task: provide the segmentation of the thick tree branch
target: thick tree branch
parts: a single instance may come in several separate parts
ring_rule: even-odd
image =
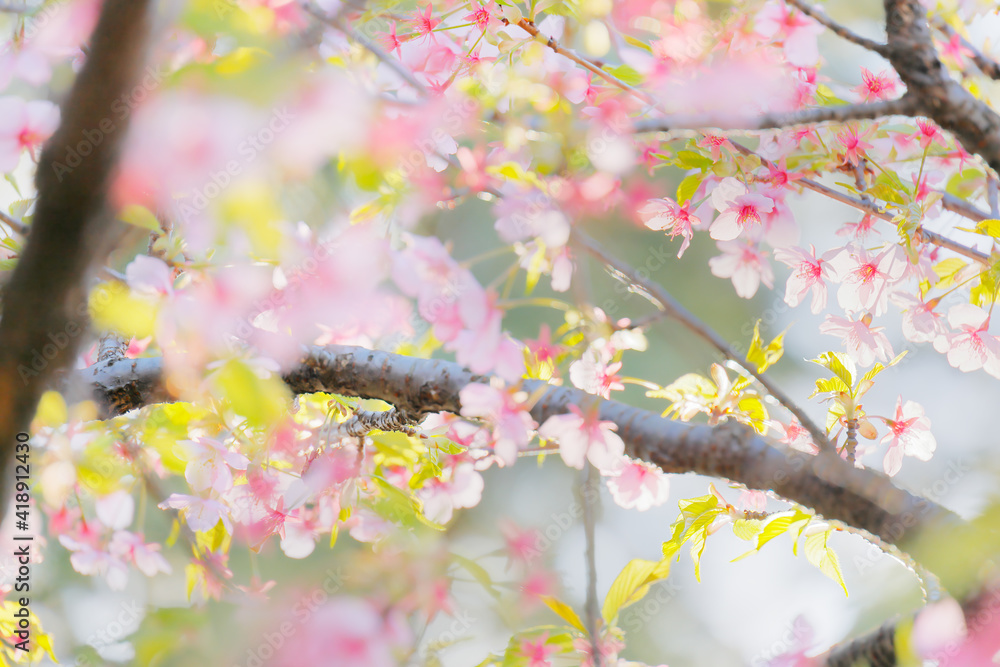
[[[980,155],[994,171],[1000,172],[1000,116],[984,102],[976,98],[950,77],[940,60],[931,38],[926,10],[918,0],[884,0],[888,51],[886,56],[911,94],[919,101],[922,113],[953,134],[968,151]]]
[[[829,520],[836,520],[906,549],[925,528],[962,522],[948,510],[894,486],[889,478],[872,470],[856,468],[835,455],[809,455],[778,450],[752,431],[731,421],[715,427],[679,422],[614,401],[602,400],[574,388],[550,386],[538,380],[526,380],[523,387],[530,392],[545,388],[544,394],[531,409],[532,416],[538,422],[569,411],[569,406],[597,400],[601,419],[615,423],[630,456],[655,464],[668,473],[694,473],[731,480],[753,489],[770,490],[787,499],[814,509]],[[350,346],[310,348],[297,367],[284,376],[293,393],[329,392],[385,400],[407,420],[442,411],[460,413],[459,391],[471,382],[489,381],[452,362],[414,358]],[[107,411],[114,415],[159,400],[167,400],[161,385],[161,362],[160,358],[124,359],[78,372]]]
[[[800,423],[810,434],[815,444],[826,451],[832,452],[834,447],[827,437],[826,432],[818,427],[808,415],[786,394],[766,376],[758,372],[755,366],[733,350],[725,340],[691,313],[659,284],[649,280],[643,280],[634,269],[608,253],[595,241],[578,230],[573,230],[574,240],[588,252],[623,276],[632,284],[638,286],[648,293],[660,306],[665,313],[682,324],[691,332],[714,347],[722,356],[736,363],[759,382],[778,402],[797,418]]]
[[[11,482],[9,470],[16,434],[27,429],[47,380],[73,359],[87,313],[85,279],[93,258],[102,254],[114,224],[106,209],[106,193],[127,126],[125,122],[112,122],[112,104],[135,86],[143,67],[148,28],[149,0],[105,0],[90,46],[88,58],[62,108],[62,124],[42,151],[36,176],[38,198],[31,231],[23,253],[7,285],[0,324],[0,517],[6,505]],[[85,139],[85,132],[102,132],[102,139],[75,169],[62,163],[69,151]]]
[[[895,115],[911,115],[918,107],[917,101],[907,94],[898,99],[861,104],[811,108],[785,112],[768,112],[754,116],[739,116],[721,113],[690,115],[672,114],[667,117],[636,121],[633,126],[635,132],[667,132],[683,130],[706,131],[716,129],[727,131],[755,131],[784,128],[826,122],[844,122],[852,120],[875,119]]]
[[[835,34],[846,40],[883,56],[887,54],[887,45],[870,39],[857,34],[840,24],[834,21],[824,13],[801,0],[786,0],[787,4],[792,5],[808,16],[829,29]]]

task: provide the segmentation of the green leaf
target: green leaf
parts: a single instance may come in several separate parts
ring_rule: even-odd
[[[158,233],[162,231],[160,223],[152,212],[140,205],[128,205],[119,213],[119,219],[129,224]]]
[[[956,277],[968,264],[962,259],[955,257],[951,257],[943,260],[934,265],[933,269],[938,278],[936,285],[938,288],[947,289],[954,281]]]
[[[805,554],[810,563],[819,568],[821,572],[841,585],[847,597],[848,593],[836,554],[826,543],[833,529],[826,531],[807,536],[805,542]]]
[[[749,421],[749,425],[755,430],[762,435],[766,435],[767,428],[768,413],[764,404],[760,397],[755,394],[749,394],[742,397],[738,402],[737,407]]]
[[[607,625],[612,625],[620,610],[642,599],[648,591],[651,584],[668,576],[670,569],[669,557],[658,561],[635,559],[629,562],[616,578],[609,590],[602,609],[602,617]]]
[[[489,573],[484,568],[474,561],[457,554],[452,554],[453,560],[467,571],[489,594],[495,598],[499,598],[500,594],[495,588]]]
[[[749,553],[760,550],[765,544],[793,528],[803,529],[812,519],[812,515],[797,509],[790,515],[774,516],[765,522],[760,531],[757,537],[757,543],[755,549]]]
[[[676,196],[677,203],[682,205],[687,202],[690,202],[704,178],[704,174],[699,172],[686,175],[677,187]]]
[[[778,361],[783,355],[783,332],[776,337],[765,347],[763,347],[759,330],[760,322],[759,318],[755,323],[754,331],[749,350],[747,354],[747,360],[756,365],[758,372],[763,373],[768,368]]]
[[[554,597],[550,596],[541,596],[541,600],[553,611],[559,616],[569,623],[575,628],[586,635],[587,631],[584,625],[580,619],[570,606]]]
[[[376,474],[371,477],[382,492],[383,496],[374,502],[374,509],[381,516],[404,526],[412,529],[422,525],[441,531],[445,530],[444,526],[430,520],[422,513],[422,506],[419,500],[401,490]]]
[[[1000,220],[996,219],[985,219],[976,224],[976,230],[981,234],[987,235],[996,238],[1000,238]]]
[[[764,523],[763,521],[756,519],[736,519],[733,524],[733,532],[736,537],[743,540],[748,541],[753,539],[762,532]]]
[[[700,558],[703,553],[708,534],[708,530],[715,518],[728,511],[726,507],[720,507],[718,498],[713,493],[705,496],[679,501],[679,505],[682,514],[674,525],[673,538],[663,545],[664,556],[670,558],[684,543],[690,543],[690,553],[695,566],[696,577],[700,582]]]
[[[855,366],[852,360],[843,353],[835,352],[826,352],[811,361],[820,365],[826,368],[832,372],[844,382],[847,387],[854,387],[854,382]]]
[[[629,65],[624,64],[614,67],[606,68],[606,70],[614,76],[630,86],[635,86],[642,83],[643,79],[642,75]]]
[[[694,151],[685,150],[681,150],[676,153],[676,162],[679,167],[686,169],[704,169],[712,166],[714,162],[712,159]]]

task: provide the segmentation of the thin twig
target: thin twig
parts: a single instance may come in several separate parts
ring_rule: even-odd
[[[884,221],[892,222],[894,216],[883,209],[874,202],[867,202],[836,190],[809,178],[803,178],[796,181],[802,187],[824,195],[832,199],[866,212]],[[924,241],[952,251],[975,261],[985,263],[989,261],[990,256],[986,253],[959,243],[947,237],[920,226],[917,230],[917,234]],[[943,207],[975,220],[986,219],[986,215],[966,202],[947,194],[942,200]],[[760,158],[763,166],[772,166],[772,163],[741,144],[731,139],[730,141],[737,150],[746,155],[755,155]]]
[[[534,37],[540,39],[556,53],[563,56],[600,77],[612,85],[634,96],[645,103],[655,106],[659,106],[653,97],[629,85],[585,58],[579,56],[573,51],[561,46],[554,38],[546,36],[540,32],[533,22],[523,18],[515,24]],[[505,25],[510,23],[503,18]]]
[[[911,115],[918,107],[916,100],[907,95],[896,99],[862,104],[812,108],[786,112],[769,112],[756,116],[735,117],[730,115],[720,117],[719,113],[712,114],[682,115],[672,114],[665,118],[659,118],[637,121],[632,125],[636,133],[650,132],[668,132],[682,130],[699,130],[718,129],[722,131],[755,131],[786,128],[795,126],[825,122],[843,122],[851,120],[875,119],[893,115]]]
[[[792,5],[808,16],[826,27],[834,33],[842,38],[859,46],[883,56],[888,56],[888,45],[859,35],[833,20],[824,13],[807,4],[802,0],[786,0],[787,4]]]
[[[25,5],[15,5],[4,2],[0,4],[0,12],[18,14],[27,14],[39,8],[37,7],[32,7]]]
[[[651,96],[632,87],[592,63],[561,47],[553,39],[548,38],[547,45],[561,55],[600,75],[605,80],[640,100],[662,110],[661,106]],[[840,202],[867,212],[883,220],[891,221],[893,217],[884,211],[873,202],[866,202],[824,186],[812,179],[804,178],[796,181],[803,187],[825,195]],[[920,227],[918,231],[922,239],[937,246],[945,248],[974,260],[985,263],[989,260],[989,256],[975,249],[963,245],[948,238]],[[946,209],[974,219],[979,213],[973,206],[945,193],[942,203]],[[747,155],[755,155],[761,159],[763,165],[768,166],[770,162],[753,151],[730,138],[731,143],[741,152]],[[540,34],[533,24],[523,19],[517,24],[535,37]],[[904,97],[889,102],[905,105],[911,105],[914,99],[905,94]],[[886,103],[874,103],[865,107]]]
[[[30,228],[22,222],[18,220],[0,210],[0,222],[2,222],[14,231],[23,237],[27,236]]]
[[[987,174],[987,198],[990,208],[990,216],[995,219],[1000,217],[1000,207],[998,207],[998,181],[996,177],[991,174]]]
[[[600,651],[599,628],[599,611],[597,593],[596,545],[595,532],[597,492],[598,487],[594,477],[595,467],[587,462],[582,473],[581,493],[583,504],[583,516],[586,547],[585,556],[586,562],[587,582],[585,606],[585,624],[590,637],[594,667],[603,667],[604,661]]]
[[[815,444],[826,451],[833,451],[833,446],[822,429],[778,387],[769,378],[757,371],[754,365],[736,353],[722,337],[692,314],[659,284],[648,279],[644,279],[629,265],[607,253],[596,241],[578,229],[573,229],[572,235],[576,243],[605,264],[611,267],[631,283],[638,286],[650,296],[670,316],[682,324],[690,331],[710,344],[727,359],[736,363],[759,382],[776,400],[798,419],[800,423],[810,434]]]
[[[371,53],[423,96],[429,96],[429,90],[415,77],[413,73],[372,41],[344,24],[339,18],[328,16],[321,8],[310,2],[303,2],[302,5],[304,9],[318,20],[343,33],[359,44]]]
[[[1000,80],[1000,64],[985,55],[953,28],[942,20],[936,20],[932,22],[935,28],[946,34],[950,38],[957,36],[961,44],[970,54],[970,59],[979,69],[985,75],[995,80]]]

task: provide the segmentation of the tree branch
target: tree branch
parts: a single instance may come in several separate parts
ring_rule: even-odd
[[[803,13],[826,27],[834,33],[846,40],[883,56],[887,55],[888,48],[886,44],[875,41],[857,34],[840,24],[834,21],[824,13],[800,0],[786,0],[787,4],[794,6]]]
[[[0,331],[0,517],[6,508],[11,481],[9,471],[16,434],[27,429],[47,380],[73,359],[87,311],[85,279],[94,257],[102,255],[114,224],[106,209],[106,193],[127,126],[125,121],[117,122],[76,169],[59,162],[88,132],[103,131],[112,116],[111,105],[135,85],[143,68],[148,29],[149,0],[106,0],[93,34],[88,57],[62,109],[62,123],[42,152],[36,175],[38,198],[31,231],[22,255],[6,287]]]
[[[949,38],[953,38],[957,36],[962,46],[971,53],[970,58],[983,74],[995,80],[1000,80],[1000,64],[985,55],[948,24],[942,20],[934,20],[934,27],[946,34]]]
[[[908,90],[919,102],[922,113],[953,134],[968,151],[980,155],[994,171],[1000,172],[1000,116],[984,102],[977,99],[949,76],[939,58],[930,35],[926,10],[918,0],[884,0],[888,50],[887,57]]]
[[[673,114],[667,117],[636,121],[633,126],[635,132],[668,132],[682,130],[754,131],[789,128],[794,126],[827,122],[843,122],[851,120],[871,120],[893,115],[911,115],[918,107],[917,101],[908,95],[896,99],[862,104],[812,108],[786,112],[769,112],[756,116],[737,117],[730,115],[713,114],[683,115]]]
[[[575,228],[572,233],[575,241],[588,252],[623,276],[631,283],[640,287],[659,303],[664,312],[682,324],[690,331],[707,342],[726,358],[735,362],[754,378],[784,407],[793,414],[809,433],[817,446],[829,452],[834,452],[834,446],[829,440],[824,430],[820,429],[806,413],[786,394],[766,376],[758,372],[754,365],[736,353],[722,337],[692,314],[659,284],[649,280],[645,280],[630,266],[606,252],[597,242]]]
[[[0,222],[8,226],[13,231],[23,237],[27,236],[30,228],[22,222],[17,220],[3,211],[0,211]]]
[[[614,401],[598,400],[600,419],[615,423],[630,456],[655,464],[667,473],[694,473],[735,481],[752,489],[769,490],[789,500],[814,509],[820,514],[904,548],[915,543],[922,530],[939,525],[964,524],[953,513],[934,503],[894,486],[889,478],[873,470],[856,468],[835,455],[782,452],[751,430],[731,421],[715,427],[679,422]],[[474,374],[451,361],[412,358],[348,345],[309,349],[296,368],[283,376],[293,393],[328,392],[383,400],[395,406],[406,420],[441,411],[461,413],[460,390],[471,382],[489,382],[488,377]],[[162,388],[161,358],[124,359],[77,372],[107,413],[118,414],[158,400],[170,400]],[[540,380],[524,380],[526,392],[544,391],[530,413],[541,424],[551,416],[568,413],[570,406],[597,399],[576,388],[550,386]]]

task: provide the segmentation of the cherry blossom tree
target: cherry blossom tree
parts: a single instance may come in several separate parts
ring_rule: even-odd
[[[834,641],[799,616],[773,651],[742,658],[754,665],[987,665],[1000,656],[998,505],[987,493],[975,513],[955,513],[934,493],[913,493],[902,472],[933,465],[962,435],[935,428],[941,412],[920,404],[897,370],[917,357],[939,363],[952,391],[994,395],[1000,375],[1000,337],[990,322],[1000,283],[1000,123],[997,7],[982,0],[884,0],[882,7],[784,0],[573,0],[400,2],[379,0],[43,0],[0,4],[5,33],[0,62],[0,169],[5,175],[0,333],[0,506],[4,507],[0,662],[357,665],[445,664],[461,637],[475,638],[479,665],[523,666],[672,664],[707,647],[640,657],[636,639],[674,581],[686,546],[697,578],[719,576],[701,563],[731,533],[752,559],[771,540],[786,541],[838,591],[851,593],[835,545],[863,543],[906,564],[919,606],[892,598]],[[598,596],[601,503],[658,516],[657,554],[620,563]],[[144,591],[110,626],[80,635],[58,590],[84,587],[107,593]],[[560,477],[578,480],[566,512],[545,528],[510,521],[515,478],[537,467],[532,503],[552,494]],[[581,599],[568,594],[548,547],[578,521],[583,528]],[[708,362],[668,349],[664,327],[674,327]],[[463,541],[463,519],[483,521],[487,538]],[[730,586],[725,603],[770,610]],[[700,476],[701,496],[675,492],[692,473]],[[669,353],[682,371],[666,378],[655,360]],[[775,312],[805,319],[774,333]],[[736,338],[730,314],[752,313]],[[785,346],[809,354],[794,368]],[[671,645],[698,644],[679,629]]]

